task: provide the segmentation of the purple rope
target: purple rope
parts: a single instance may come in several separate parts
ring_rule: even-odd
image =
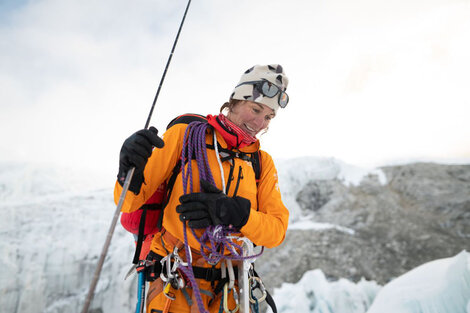
[[[193,125],[199,122],[191,122],[188,126],[185,132],[183,143],[182,155],[181,162],[182,172],[183,190],[184,194],[188,194],[187,185],[189,179],[190,185],[190,194],[193,190],[192,177],[192,164],[193,146],[189,144],[191,138],[193,134],[194,127]],[[185,246],[186,260],[188,265],[184,266],[180,264],[178,268],[182,270],[188,278],[193,288],[197,304],[200,312],[206,313],[200,292],[199,288],[195,279],[191,260],[188,258],[191,254],[190,248],[188,243],[187,232],[187,226],[186,222],[183,222],[184,246]],[[185,165],[187,159],[188,167],[186,172],[185,170]]]
[[[184,135],[181,161],[183,190],[184,194],[188,194],[188,179],[189,181],[189,193],[193,193],[193,172],[191,160],[195,157],[197,165],[200,180],[204,179],[215,186],[215,182],[208,161],[206,143],[206,131],[208,127],[208,123],[195,121],[190,123],[187,128]],[[191,229],[193,235],[200,244],[200,250],[203,257],[209,264],[217,264],[221,259],[244,260],[256,258],[264,252],[264,246],[259,254],[248,256],[243,256],[241,246],[228,239],[228,237],[239,232],[231,227],[218,225],[208,227],[200,238],[198,237],[193,229]],[[187,224],[183,221],[184,244],[188,266],[178,265],[188,278],[193,288],[197,304],[200,312],[207,312],[204,307],[201,296],[200,291],[195,279],[191,260],[188,259],[191,254],[187,236]],[[226,250],[230,252],[230,255],[225,255]],[[187,170],[184,169],[187,162]],[[209,242],[210,246],[205,243]],[[204,252],[209,250],[209,253]]]

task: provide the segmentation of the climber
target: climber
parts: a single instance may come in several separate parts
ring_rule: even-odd
[[[257,65],[245,71],[227,102],[223,104],[218,115],[211,115],[191,122],[177,121],[166,131],[161,139],[156,128],[152,127],[137,132],[124,141],[120,155],[118,178],[115,187],[115,201],[118,201],[127,172],[134,166],[135,170],[122,210],[127,213],[138,210],[163,183],[167,183],[171,178],[175,179],[170,196],[166,201],[162,223],[162,230],[153,237],[147,261],[151,264],[147,277],[150,282],[147,298],[147,312],[196,312],[203,310],[216,313],[223,307],[225,311],[234,312],[237,305],[237,280],[233,281],[232,261],[214,261],[211,257],[221,251],[225,254],[237,253],[236,248],[225,249],[221,246],[206,255],[208,245],[201,241],[206,229],[227,230],[238,236],[247,238],[257,246],[272,248],[278,246],[285,238],[289,214],[281,199],[276,170],[271,155],[261,150],[257,135],[267,130],[270,120],[276,116],[279,107],[284,108],[289,100],[286,90],[288,80],[280,64],[268,65]],[[230,284],[221,286],[222,279],[230,280]],[[202,144],[196,138],[202,138]]]

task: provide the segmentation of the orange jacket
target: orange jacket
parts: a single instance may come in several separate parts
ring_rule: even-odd
[[[255,174],[250,162],[235,158],[233,176],[234,178],[226,195],[233,196],[237,183],[237,177],[241,177],[238,190],[236,195],[249,199],[251,203],[251,210],[248,221],[241,229],[241,233],[256,245],[271,248],[277,246],[284,240],[288,224],[289,212],[282,203],[277,174],[272,158],[269,154],[261,150],[260,152],[261,174],[258,186],[256,185]],[[132,192],[128,192],[122,207],[122,212],[132,212],[140,208],[162,183],[170,178],[176,162],[180,162],[184,135],[187,124],[176,124],[167,130],[163,136],[166,145],[161,149],[154,149],[152,154],[147,163],[144,172],[145,182],[142,186],[140,193],[136,195]],[[172,191],[171,196],[165,209],[162,226],[168,232],[181,241],[184,241],[183,226],[175,207],[180,203],[179,199],[183,194],[182,176],[180,170]],[[214,179],[218,188],[222,189],[220,168],[215,153],[214,149],[207,149],[208,159]],[[217,139],[221,147],[227,148],[226,142],[218,132],[211,128],[206,135],[206,143],[213,144],[213,131],[216,131]],[[155,236],[150,249],[161,255],[166,255],[159,236]],[[192,159],[193,175],[193,192],[199,192],[199,178],[196,161]],[[200,245],[188,229],[188,242],[193,249],[198,250]],[[252,153],[259,149],[259,141],[239,150],[243,152]],[[222,162],[226,182],[229,178],[230,168],[230,162]],[[122,191],[120,184],[116,182],[114,194],[116,204]],[[197,230],[198,237],[202,235],[203,230]]]

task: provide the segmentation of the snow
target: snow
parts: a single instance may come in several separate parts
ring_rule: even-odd
[[[301,312],[310,313],[330,313],[334,312],[351,313],[470,313],[470,253],[464,251],[451,258],[441,259],[426,263],[391,281],[383,287],[372,281],[367,281],[363,279],[356,284],[346,279],[331,282],[326,279],[324,273],[318,269],[306,272],[298,283],[292,284],[285,283],[281,287],[275,289],[273,297],[277,305],[279,313]]]
[[[385,286],[377,296],[368,313],[416,313],[420,312],[433,313],[457,312],[469,313],[470,293],[470,253],[463,251],[452,258],[440,259],[422,265],[397,278]]]
[[[334,312],[349,313],[364,313],[371,304],[375,296],[381,287],[376,283],[372,281],[361,280],[356,284],[346,279],[341,279],[334,282],[329,282],[321,270],[317,269],[305,273],[299,282],[295,284],[284,284],[279,288],[275,289],[273,297],[279,313],[295,313],[299,312],[308,313],[330,313]],[[268,312],[273,312],[269,309]]]
[[[80,311],[100,254],[115,208],[112,196],[113,177],[102,179],[101,174],[84,170],[62,169],[20,164],[1,164],[0,169],[0,306],[2,312],[40,312],[55,313]],[[135,294],[134,289],[135,283],[131,280],[124,282],[123,278],[129,266],[133,251],[133,238],[121,228],[117,227],[103,270],[92,307],[102,307],[105,312],[129,312],[135,304],[131,299]],[[101,188],[104,184],[108,185],[106,189]]]
[[[355,231],[352,229],[345,227],[329,223],[321,223],[315,222],[307,218],[306,219],[302,219],[295,223],[291,226],[289,226],[289,230],[294,230],[292,229],[301,230],[307,230],[311,229],[320,231],[322,230],[335,229],[342,232],[346,233],[350,235],[354,235]]]
[[[77,167],[70,168],[60,167],[50,165],[27,163],[4,163],[0,165],[0,199],[3,204],[20,204],[43,202],[61,198],[66,198],[72,195],[82,194],[93,190],[107,188],[114,185],[114,176],[105,172],[98,172]]]

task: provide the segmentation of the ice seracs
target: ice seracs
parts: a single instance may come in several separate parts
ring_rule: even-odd
[[[421,312],[432,313],[470,313],[470,253],[464,251],[451,258],[441,259],[426,263],[397,278],[384,286],[377,296],[367,313],[417,313]]]

